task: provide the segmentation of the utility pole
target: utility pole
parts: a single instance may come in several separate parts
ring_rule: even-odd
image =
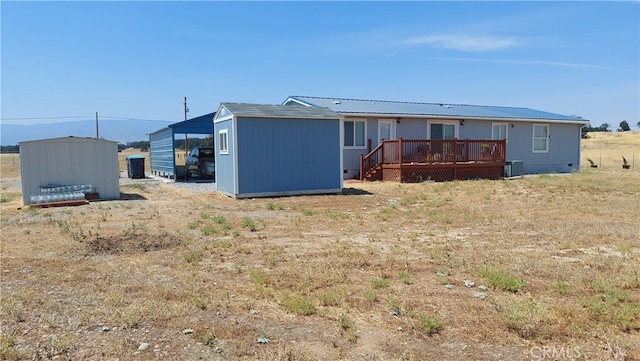
[[[187,97],[184,97],[184,120],[187,120],[187,114],[189,110],[188,111],[187,104]]]
[[[96,123],[96,139],[99,139],[99,128],[98,123],[99,125],[98,120],[98,112],[96,112],[96,117],[95,115]]]
[[[187,106],[187,98],[185,95],[184,100],[184,119],[186,122],[187,118],[188,109]],[[187,154],[188,155],[189,150],[188,143],[188,135],[189,134],[185,133],[185,159]]]

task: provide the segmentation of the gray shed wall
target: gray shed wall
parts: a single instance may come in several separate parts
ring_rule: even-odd
[[[41,187],[51,185],[72,185],[91,184],[99,194],[100,199],[120,199],[118,154],[116,142],[87,138],[68,137],[24,142],[20,142],[20,156],[23,205],[31,204],[31,195],[40,195]]]

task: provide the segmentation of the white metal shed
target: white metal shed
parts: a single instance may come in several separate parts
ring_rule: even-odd
[[[31,204],[31,196],[40,195],[42,187],[58,186],[81,185],[91,184],[100,199],[119,199],[120,195],[119,184],[119,170],[117,142],[92,138],[72,137],[47,139],[19,142],[20,154],[21,176],[23,204]]]

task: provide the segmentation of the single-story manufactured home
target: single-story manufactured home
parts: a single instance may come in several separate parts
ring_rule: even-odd
[[[118,142],[92,138],[74,137],[63,137],[59,138],[25,141],[19,143],[23,204],[39,203],[34,201],[35,197],[47,194],[54,190],[58,193],[68,194],[76,189],[83,192],[98,193],[99,199],[108,200],[120,198],[118,152]]]
[[[341,115],[325,107],[295,107],[280,105],[250,104],[242,103],[221,103],[213,119],[214,134],[216,153],[216,176],[217,190],[231,197],[236,198],[314,194],[341,193],[343,185],[342,168],[342,130]]]
[[[525,174],[546,173],[564,173],[579,170],[581,129],[589,122],[581,117],[561,115],[527,108],[454,104],[369,100],[303,96],[290,96],[282,104],[286,106],[317,107],[329,108],[342,116],[342,132],[343,174],[345,178],[375,179],[408,181],[439,180],[462,178],[495,178],[502,176],[505,164],[518,163]]]
[[[210,113],[197,117],[193,118],[173,124],[149,134],[151,171],[153,175],[176,179],[178,177],[183,176],[176,165],[175,140],[176,135],[184,135],[186,139],[189,134],[194,135],[212,136],[213,132],[213,127],[212,120],[215,113]]]

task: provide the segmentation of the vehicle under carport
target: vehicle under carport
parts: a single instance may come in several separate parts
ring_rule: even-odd
[[[186,174],[184,166],[180,166],[176,165],[176,140],[183,135],[188,145],[188,136],[195,136],[212,137],[213,131],[213,122],[214,112],[173,124],[149,134],[150,150],[150,160],[151,174],[176,180],[181,180],[185,179]],[[189,148],[187,145],[187,153]]]

